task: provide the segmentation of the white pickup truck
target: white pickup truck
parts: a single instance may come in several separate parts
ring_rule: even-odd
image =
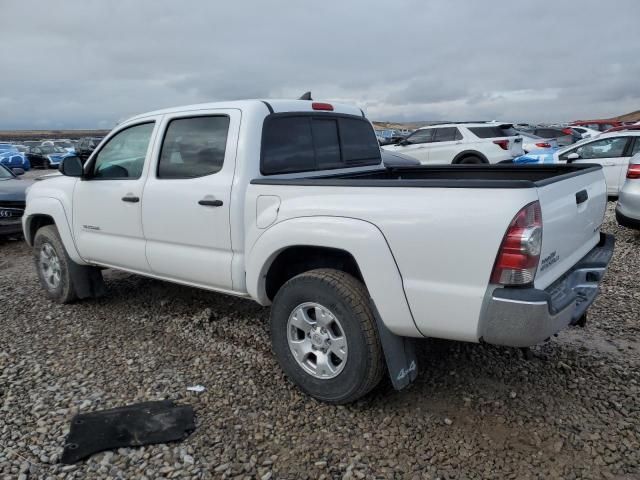
[[[102,268],[111,268],[251,299],[271,308],[271,340],[275,354],[284,371],[302,390],[323,401],[343,404],[369,393],[387,370],[395,387],[400,389],[415,378],[417,369],[410,339],[430,337],[521,347],[537,344],[569,325],[583,322],[613,252],[613,237],[599,232],[605,211],[606,185],[599,165],[501,165],[384,167],[373,128],[358,107],[301,100],[253,100],[173,108],[140,115],[121,123],[101,142],[83,167],[77,156],[64,159],[59,176],[36,183],[29,191],[22,225],[27,243],[32,246],[40,283],[49,297],[61,303],[103,294]]]

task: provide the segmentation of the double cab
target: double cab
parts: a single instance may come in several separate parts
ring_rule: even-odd
[[[305,392],[323,401],[338,403],[352,402],[372,390],[387,371],[395,387],[401,388],[415,378],[417,369],[412,340],[429,337],[521,347],[537,344],[566,327],[583,321],[612,255],[613,238],[600,232],[608,197],[601,165],[467,165],[384,167],[373,127],[360,109],[349,105],[303,100],[250,100],[188,106],[145,113],[123,122],[102,140],[84,166],[77,156],[64,159],[59,174],[37,183],[29,190],[22,223],[26,240],[33,248],[36,269],[45,294],[61,303],[103,294],[102,270],[110,268],[250,299],[271,308],[270,328],[273,351],[286,375]]]

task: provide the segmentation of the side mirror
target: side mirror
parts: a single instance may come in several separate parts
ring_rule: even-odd
[[[567,160],[569,163],[573,161],[577,160],[581,158],[579,154],[574,152],[567,156]]]
[[[64,158],[60,165],[59,170],[63,175],[71,177],[81,177],[83,173],[83,166],[81,161],[79,157],[75,156],[71,156]]]
[[[25,170],[21,168],[17,167],[13,167],[12,169],[11,167],[12,172],[17,176],[20,176],[24,174],[25,172]]]
[[[410,144],[411,142],[406,139],[402,139],[395,144],[401,146],[406,146]]]

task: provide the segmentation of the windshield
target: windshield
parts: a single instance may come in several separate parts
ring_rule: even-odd
[[[14,178],[14,176],[5,166],[1,165],[0,166],[0,179],[5,179]]]

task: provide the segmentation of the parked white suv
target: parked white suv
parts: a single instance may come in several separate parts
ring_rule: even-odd
[[[396,145],[384,146],[386,150],[397,151],[417,159],[422,164],[474,164],[507,162],[518,156],[523,155],[522,140],[510,124],[488,123],[460,123],[456,124],[443,124],[420,128]]]
[[[599,137],[586,139],[582,141],[558,151],[554,155],[554,161],[561,163],[582,163],[599,164],[603,166],[607,188],[607,195],[612,196],[617,196],[624,182],[630,158],[640,152],[640,131],[627,130],[601,134]]]

